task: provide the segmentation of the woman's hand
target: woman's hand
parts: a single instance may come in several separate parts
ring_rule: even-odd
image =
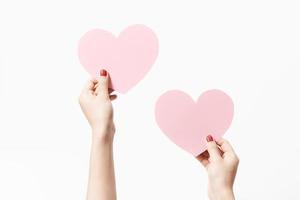
[[[108,89],[109,81],[109,74],[104,70],[100,70],[100,77],[96,79],[89,80],[83,89],[81,93],[79,98],[79,102],[83,112],[85,115],[92,129],[93,133],[93,137],[94,137],[103,141],[112,141],[115,130],[113,119],[113,110],[111,101],[117,98],[117,95],[110,95],[114,90]]]
[[[212,136],[208,135],[207,138],[207,151],[198,156],[197,158],[207,170],[208,174],[209,183],[208,184],[208,195],[211,200],[234,200],[233,187],[234,181],[238,166],[239,160],[232,147],[228,141],[224,139],[221,139],[217,141],[213,140]]]
[[[79,100],[80,105],[92,129],[93,135],[90,158],[90,165],[88,187],[87,196],[87,200],[116,200],[116,191],[113,156],[113,137],[115,132],[115,128],[113,120],[113,110],[111,102],[112,100],[116,99],[117,95],[111,95],[112,90],[108,90],[109,80],[109,75],[105,70],[101,70],[99,78],[88,81],[81,93]]]

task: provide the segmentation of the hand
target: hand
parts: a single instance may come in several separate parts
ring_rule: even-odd
[[[207,170],[208,174],[209,183],[208,184],[208,195],[211,200],[234,200],[233,187],[234,181],[236,174],[239,162],[239,160],[232,147],[228,141],[224,139],[221,139],[217,141],[213,140],[212,136],[208,135],[207,138],[207,151],[199,155],[197,158]]]
[[[94,137],[103,140],[112,140],[115,130],[113,119],[113,110],[111,101],[117,98],[116,94],[110,95],[114,90],[108,89],[109,81],[109,74],[104,70],[100,70],[100,77],[96,79],[89,80],[83,89],[81,93],[79,98],[79,102],[83,112],[85,115],[92,129]]]

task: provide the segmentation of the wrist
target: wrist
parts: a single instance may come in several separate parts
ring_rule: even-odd
[[[232,200],[236,199],[234,197],[233,189],[231,188],[222,188],[222,189],[211,191],[209,193],[210,200]]]
[[[115,131],[111,129],[107,128],[92,128],[92,140],[96,142],[107,143],[111,143],[113,142],[114,134]]]
[[[233,189],[229,189],[225,190],[221,192],[222,200],[224,199],[225,200],[234,200],[235,199],[234,196]]]

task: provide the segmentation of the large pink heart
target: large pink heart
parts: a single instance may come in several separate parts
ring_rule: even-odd
[[[79,58],[81,63],[93,78],[99,76],[100,69],[104,68],[109,72],[111,80],[110,87],[111,88],[122,93],[126,92],[143,78],[150,69],[158,55],[158,40],[154,32],[149,28],[143,25],[132,25],[121,32],[117,38],[111,33],[105,30],[97,29],[92,30],[83,35],[79,42]]]
[[[233,103],[230,97],[220,90],[210,90],[205,92],[199,97],[197,102],[193,101],[193,99],[185,93],[178,90],[173,90],[167,92],[160,96],[156,103],[155,112],[156,122],[161,129],[173,142],[193,155],[196,156],[200,154],[206,150],[206,136],[210,134],[216,139],[219,139],[228,129],[232,121],[234,109]]]

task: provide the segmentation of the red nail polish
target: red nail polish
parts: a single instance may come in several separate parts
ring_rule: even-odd
[[[207,142],[210,142],[214,140],[212,136],[210,135],[209,134],[206,138]]]
[[[107,75],[107,71],[103,69],[101,70],[100,71],[100,76],[106,76]]]

